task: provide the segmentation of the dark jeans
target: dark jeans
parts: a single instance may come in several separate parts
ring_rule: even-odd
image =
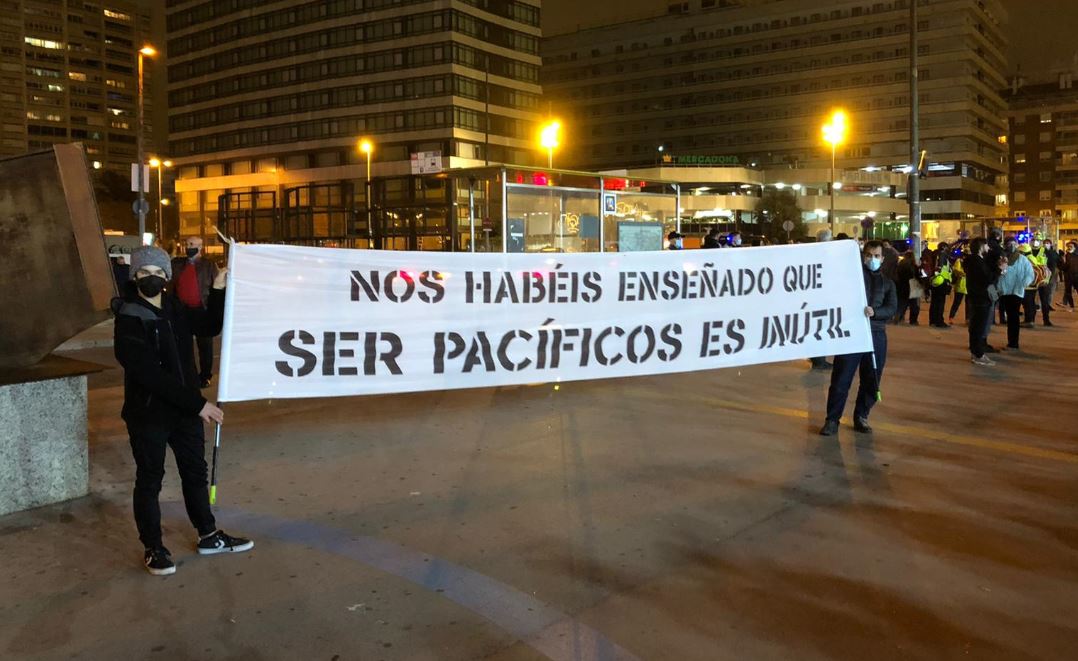
[[[968,325],[969,347],[972,356],[979,358],[983,356],[986,350],[987,341],[983,333],[986,319],[990,319],[992,312],[992,307],[990,303],[971,303],[969,306],[969,321]]]
[[[838,422],[845,408],[855,374],[859,374],[859,385],[854,412],[855,418],[867,418],[876,401],[876,391],[878,390],[886,360],[887,350],[887,339],[885,330],[872,328],[872,339],[876,360],[876,371],[873,375],[873,353],[848,354],[835,356],[830,386],[827,399],[827,420]]]
[[[941,325],[945,324],[944,315],[948,293],[950,288],[946,284],[941,286],[933,287],[931,291],[930,303],[929,320],[930,324]]]
[[[1021,317],[1020,309],[1024,301],[1023,297],[1012,295],[1006,295],[1001,298],[1002,308],[1006,310],[1006,314],[1008,330],[1008,348],[1019,348],[1019,341]]]
[[[901,298],[898,302],[898,310],[896,314],[896,321],[904,320],[907,308],[910,312],[909,321],[912,325],[917,323],[920,310],[920,299],[912,298]]]
[[[1042,321],[1044,325],[1050,324],[1050,311],[1052,300],[1050,287],[1047,285],[1043,285],[1038,288],[1037,293],[1041,307]]]
[[[954,319],[960,306],[961,306],[966,295],[956,291],[949,315],[949,319]],[[967,307],[965,315],[968,321],[972,312],[967,305]]]
[[[1063,283],[1064,290],[1063,301],[1063,305],[1074,308],[1074,300],[1073,293],[1076,288],[1078,288],[1078,283],[1076,283],[1070,278],[1065,276]]]
[[[1026,289],[1023,301],[1024,323],[1033,324],[1036,319],[1036,308],[1037,290],[1033,289]]]
[[[213,353],[214,355],[213,337],[204,337],[198,336],[196,340],[198,351],[199,374],[200,378],[207,381],[212,378],[213,370]]]
[[[183,418],[173,426],[153,424],[128,424],[130,443],[136,464],[136,477],[133,498],[134,515],[140,539],[145,548],[154,548],[162,545],[160,518],[159,494],[165,472],[166,447],[171,445],[180,477],[184,502],[189,518],[201,537],[216,531],[216,523],[210,507],[207,476],[208,470],[204,455],[205,438],[202,420],[196,416]]]

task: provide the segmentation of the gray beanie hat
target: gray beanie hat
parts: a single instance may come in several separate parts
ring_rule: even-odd
[[[142,246],[131,251],[130,279],[135,279],[136,272],[141,268],[145,266],[156,266],[160,268],[164,271],[166,280],[170,280],[172,276],[171,260],[168,254],[163,250],[157,247],[151,246]]]

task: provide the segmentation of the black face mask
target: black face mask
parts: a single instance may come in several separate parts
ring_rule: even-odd
[[[200,248],[186,248],[186,254],[188,258],[193,258],[199,254]]]
[[[155,275],[150,275],[138,279],[136,282],[137,287],[141,294],[148,298],[153,298],[160,294],[165,287],[166,281],[163,277]]]

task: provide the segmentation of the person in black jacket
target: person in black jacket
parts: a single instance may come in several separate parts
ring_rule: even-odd
[[[166,447],[172,447],[181,480],[183,496],[188,516],[198,532],[197,550],[201,555],[246,551],[253,547],[252,541],[230,536],[218,529],[209,503],[203,422],[223,422],[223,412],[200,395],[198,373],[194,366],[193,335],[215,336],[221,331],[226,270],[222,269],[214,281],[206,308],[189,308],[163,291],[172,271],[168,254],[159,248],[146,246],[132,251],[131,278],[122,298],[113,300],[115,319],[114,352],[124,371],[124,402],[121,415],[126,424],[136,465],[136,477],[133,498],[134,515],[140,539],[145,549],[144,560],[147,570],[153,575],[167,575],[176,572],[169,550],[163,546],[158,498],[164,473]]]
[[[986,260],[989,253],[989,248],[986,238],[978,237],[971,241],[969,249],[970,253],[966,258],[963,265],[966,274],[967,298],[970,308],[970,316],[968,324],[969,346],[972,362],[976,364],[990,366],[996,363],[985,355],[987,351],[984,327],[991,320],[993,305],[998,298],[991,293],[998,278],[999,268],[990,267]]]
[[[820,435],[829,436],[836,433],[855,374],[859,373],[860,379],[854,414],[854,430],[861,433],[871,433],[872,429],[868,424],[868,416],[876,401],[876,394],[879,389],[887,354],[886,324],[896,313],[898,306],[895,283],[881,274],[883,254],[881,241],[867,241],[862,251],[863,273],[867,304],[864,313],[869,318],[874,352],[841,355],[835,356],[827,403],[827,419],[820,431]]]

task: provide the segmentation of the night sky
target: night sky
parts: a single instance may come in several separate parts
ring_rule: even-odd
[[[1078,0],[1001,0],[1010,14],[1009,32],[1011,43],[1011,66],[1020,65],[1024,75],[1031,79],[1040,78],[1055,63],[1069,62],[1078,49]],[[588,0],[585,26],[641,18],[665,10],[672,0]],[[544,30],[546,34],[555,34],[574,29],[581,21],[581,0],[543,0]]]

